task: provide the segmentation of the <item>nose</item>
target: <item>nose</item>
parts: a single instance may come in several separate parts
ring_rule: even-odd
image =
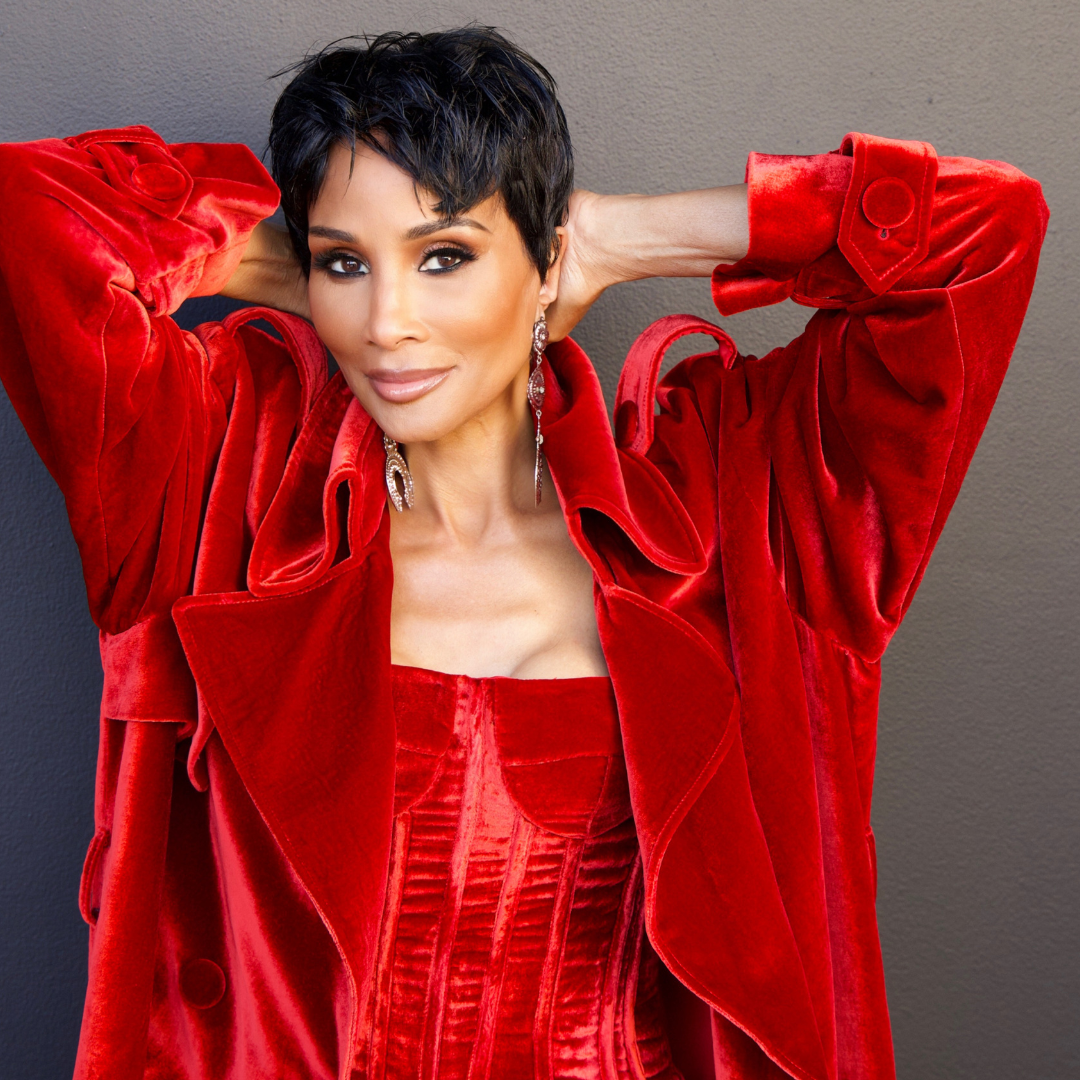
[[[367,335],[369,342],[380,349],[393,351],[406,341],[423,340],[423,331],[416,319],[415,299],[407,274],[391,271],[384,271],[375,276],[370,294]]]

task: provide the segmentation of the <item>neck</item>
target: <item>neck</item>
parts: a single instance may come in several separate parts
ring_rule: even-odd
[[[424,518],[428,524],[463,542],[478,539],[500,522],[534,510],[535,421],[526,401],[527,365],[499,399],[456,430],[436,441],[412,443],[403,448],[415,486],[414,506],[408,512],[416,525]]]

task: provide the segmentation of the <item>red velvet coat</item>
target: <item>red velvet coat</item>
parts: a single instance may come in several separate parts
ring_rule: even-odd
[[[278,337],[254,326],[250,312],[183,334],[168,317],[187,296],[213,293],[230,275],[252,226],[275,207],[277,191],[245,147],[166,144],[144,127],[0,148],[0,362],[9,396],[64,495],[82,558],[105,671],[94,839],[87,857],[80,898],[90,929],[90,973],[78,1062],[79,1078],[353,1076],[359,1011],[371,969],[390,839],[395,744],[388,629],[392,580],[380,435],[338,376],[326,383],[324,351],[305,322],[262,310]],[[874,848],[869,825],[880,657],[912,598],[991,408],[1025,312],[1047,216],[1038,185],[1007,165],[937,157],[930,145],[850,135],[835,155],[750,158],[750,255],[713,276],[714,297],[722,314],[791,297],[817,310],[800,338],[760,359],[742,356],[718,327],[678,315],[644,332],[626,361],[612,435],[594,369],[572,341],[550,347],[544,447],[573,539],[593,568],[599,632],[615,688],[645,871],[647,934],[670,970],[713,1009],[716,1071],[721,1077],[888,1078],[894,1072],[874,906]],[[679,365],[657,388],[657,360],[671,340],[692,330],[712,334],[718,348]]]

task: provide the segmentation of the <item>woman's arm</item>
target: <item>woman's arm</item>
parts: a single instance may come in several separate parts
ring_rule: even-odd
[[[747,172],[748,251],[736,265],[718,265],[713,273],[713,298],[723,315],[789,298],[816,311],[798,338],[761,358],[710,354],[680,365],[660,384],[652,450],[688,507],[711,506],[694,486],[707,469],[718,468],[724,497],[751,500],[755,524],[727,542],[727,554],[767,537],[773,567],[792,607],[814,628],[870,660],[879,656],[911,602],[989,415],[1024,318],[1048,215],[1038,184],[1007,164],[938,156],[929,145],[854,134],[837,153],[808,156],[752,155]]]
[[[615,284],[651,277],[709,277],[718,264],[737,262],[746,256],[749,240],[746,184],[657,196],[627,195],[601,195],[583,190],[575,191],[571,199],[564,242],[566,247],[560,273],[558,298],[547,313],[553,341],[566,336],[605,290]]]
[[[714,300],[723,315],[790,299],[816,310],[802,335],[762,358],[706,356],[679,367],[660,385],[652,457],[662,464],[687,507],[709,504],[686,485],[702,471],[685,465],[707,454],[717,469],[740,472],[731,490],[752,491],[767,528],[772,560],[791,604],[808,623],[866,657],[878,657],[911,601],[989,414],[1024,317],[1048,215],[1037,183],[1005,164],[938,157],[931,146],[855,134],[835,153],[806,156],[750,155],[746,185],[658,197],[575,194],[569,217],[559,297],[548,314],[556,337],[564,336],[610,284],[651,276],[711,275]],[[625,421],[626,401],[616,409],[616,427]]]
[[[92,614],[102,628],[114,633],[162,609],[189,589],[204,489],[228,416],[236,349],[224,350],[217,365],[197,339],[181,332],[169,317],[187,296],[215,294],[231,276],[256,222],[274,210],[278,192],[263,167],[245,146],[192,144],[169,147],[149,128],[134,127],[0,147],[0,377],[31,439],[62,490],[82,560]]]
[[[302,272],[287,232],[264,220],[258,224],[252,232],[242,257],[234,272],[220,290],[221,295],[289,312],[310,320],[307,289],[307,279]]]

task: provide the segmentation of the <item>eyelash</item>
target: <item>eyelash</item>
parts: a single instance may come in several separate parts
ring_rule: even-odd
[[[332,269],[333,264],[342,261],[354,262],[362,266],[362,261],[354,255],[338,251],[327,251],[314,256],[312,261],[315,268],[327,272],[332,278],[345,279],[363,276],[367,271],[343,271]]]
[[[455,265],[422,271],[429,274],[441,275],[453,272],[463,265],[473,261],[477,258],[476,254],[464,246],[445,244],[424,251],[421,260],[421,266],[435,256],[450,256],[459,260]],[[362,261],[356,255],[339,251],[323,252],[313,258],[315,267],[326,272],[332,277],[340,279],[349,279],[366,276],[367,270],[345,271],[332,269],[334,263],[348,261],[363,266]]]
[[[455,265],[426,271],[424,273],[439,274],[444,274],[452,272],[461,266],[476,259],[476,254],[464,246],[445,244],[445,243],[424,252],[421,262],[421,266],[435,256],[447,255],[454,257],[459,260]]]

